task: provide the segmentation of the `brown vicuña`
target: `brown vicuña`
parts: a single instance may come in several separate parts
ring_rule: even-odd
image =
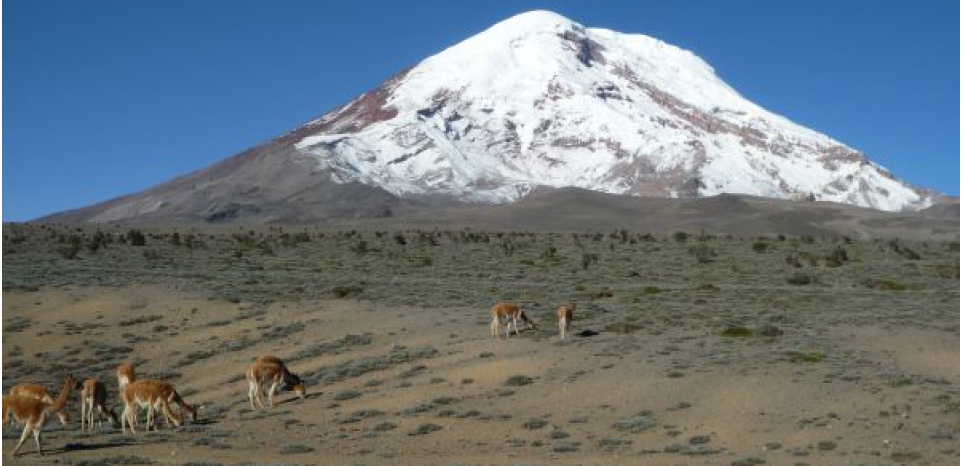
[[[125,363],[118,366],[115,372],[118,383],[118,397],[123,398],[123,395],[125,387],[136,379],[135,371],[135,367],[133,363]],[[132,427],[137,424],[137,410],[135,406],[134,415],[131,419],[133,422]]]
[[[55,399],[50,393],[47,388],[41,385],[31,384],[19,384],[10,389],[10,395],[30,397],[37,399],[49,404],[53,404]],[[66,408],[55,413],[63,426],[67,427],[70,420],[70,415]],[[3,421],[6,422],[6,416]]]
[[[185,410],[191,415],[191,422],[197,421],[197,408],[185,402],[182,397],[177,391],[171,383],[151,379],[147,379],[142,381],[157,387],[161,395],[169,404],[177,404],[179,408],[179,419],[183,420]],[[160,399],[155,405],[155,409],[162,408]]]
[[[109,418],[114,425],[118,424],[118,419],[113,408],[109,408],[106,403],[107,393],[106,385],[96,379],[88,378],[81,383],[81,430],[83,431],[86,422],[89,430],[93,430],[94,413],[95,407],[99,414],[98,421],[98,428],[103,419]]]
[[[297,393],[303,400],[306,396],[304,384],[297,374],[291,372],[280,358],[268,354],[260,357],[249,366],[245,374],[249,385],[248,395],[251,408],[255,410],[255,402],[265,410],[265,406],[261,398],[264,385],[270,384],[268,396],[269,407],[274,407],[274,396],[277,389],[282,386]]]
[[[518,321],[521,320],[528,324],[529,328],[538,329],[537,323],[531,320],[526,315],[517,305],[510,303],[502,302],[493,306],[490,311],[492,315],[491,332],[493,337],[498,337],[499,331],[499,325],[502,320],[506,320],[506,335],[508,340],[510,328],[514,329],[516,334],[519,335]]]
[[[568,302],[558,307],[555,312],[558,320],[561,341],[564,340],[566,334],[569,330],[573,318],[573,314],[576,308],[576,304],[573,302]]]
[[[2,412],[4,421],[11,415],[19,422],[24,422],[25,426],[22,434],[13,452],[13,456],[16,456],[28,436],[33,433],[39,454],[43,455],[41,439],[41,431],[49,413],[59,412],[65,408],[71,391],[76,383],[73,375],[67,374],[63,387],[57,399],[50,403],[28,396],[10,395],[2,397]]]
[[[122,392],[122,398],[124,405],[121,421],[122,433],[126,432],[126,425],[130,426],[132,433],[136,433],[135,428],[136,410],[138,406],[148,408],[147,427],[148,431],[154,426],[154,417],[155,409],[159,405],[169,425],[173,423],[176,427],[181,425],[181,419],[175,416],[171,410],[168,395],[163,386],[164,382],[148,380],[136,380],[126,385]]]

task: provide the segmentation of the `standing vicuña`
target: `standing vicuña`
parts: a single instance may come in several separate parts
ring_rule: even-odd
[[[114,424],[118,424],[118,419],[113,408],[108,408],[106,404],[107,392],[106,386],[98,380],[89,378],[83,381],[81,388],[81,430],[84,430],[85,422],[89,430],[93,430],[94,413],[95,407],[100,415],[98,418],[98,426],[100,426],[101,420],[106,418],[110,418]]]
[[[30,397],[24,396],[10,395],[2,397],[2,414],[5,421],[10,414],[19,422],[25,422],[24,430],[13,452],[13,456],[16,456],[26,439],[32,432],[40,455],[43,455],[41,440],[41,431],[49,413],[61,411],[66,406],[69,395],[75,384],[74,376],[67,374],[64,385],[57,399],[52,404]]]
[[[123,396],[124,390],[127,385],[135,381],[136,378],[134,364],[132,363],[125,363],[118,366],[116,370],[116,377],[118,381],[118,396],[122,398]],[[135,406],[132,428],[133,431],[133,426],[137,424],[137,406]]]
[[[274,407],[274,395],[279,386],[283,386],[287,389],[294,391],[303,399],[305,398],[305,389],[302,381],[297,374],[290,372],[281,359],[274,356],[262,356],[249,366],[245,374],[249,385],[248,395],[251,408],[255,410],[255,402],[264,409],[265,406],[261,398],[264,385],[270,384],[268,396],[269,407]]]
[[[517,305],[503,302],[495,305],[491,310],[492,317],[491,332],[493,337],[498,337],[499,331],[499,325],[502,320],[507,320],[506,327],[506,337],[509,337],[510,328],[514,329],[517,336],[519,332],[518,325],[518,321],[521,320],[528,324],[529,328],[538,328],[535,322],[529,319],[521,309]]]
[[[23,396],[37,399],[49,404],[54,404],[54,398],[50,393],[46,387],[40,385],[30,384],[21,384],[15,386],[10,389],[10,395],[19,396]],[[55,413],[63,426],[67,427],[70,419],[70,415],[66,408]],[[8,419],[4,417],[4,424]]]
[[[576,304],[572,302],[568,302],[555,310],[558,321],[561,340],[565,339],[566,332],[568,332],[573,318],[573,313],[576,307]]]
[[[168,423],[172,423],[177,426],[181,426],[181,420],[170,410],[169,394],[164,391],[163,382],[148,380],[137,380],[126,385],[122,392],[122,398],[124,405],[121,422],[122,433],[126,432],[125,425],[130,425],[132,433],[136,433],[135,428],[136,410],[138,406],[147,407],[148,411],[147,426],[148,431],[154,426],[154,415],[156,406],[160,405],[162,411]]]

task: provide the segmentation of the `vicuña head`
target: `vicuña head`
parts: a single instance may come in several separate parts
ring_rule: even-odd
[[[306,395],[305,385],[301,379],[296,373],[288,372],[283,381],[286,390],[292,391],[299,395],[300,399],[305,399]]]

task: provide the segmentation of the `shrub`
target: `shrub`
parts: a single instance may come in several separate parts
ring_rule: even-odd
[[[130,229],[126,234],[126,238],[128,243],[132,246],[145,246],[146,242],[146,236],[140,230],[136,229]]]
[[[631,433],[640,433],[655,426],[656,422],[649,413],[644,412],[632,417],[616,421],[612,426],[615,429],[619,431],[628,431]]]
[[[697,245],[690,247],[688,251],[691,255],[695,257],[698,263],[704,264],[712,262],[714,257],[716,256],[716,252],[710,247],[707,244],[701,243]]]
[[[680,231],[673,233],[673,238],[678,242],[682,243],[687,241],[689,235],[686,232]]]
[[[79,243],[71,243],[71,244],[63,246],[57,249],[58,253],[63,257],[68,260],[73,260],[78,258],[78,255],[82,247]]]
[[[560,453],[579,451],[578,450],[580,443],[578,442],[566,440],[560,440],[553,443],[552,446],[552,451]]]
[[[796,272],[786,279],[788,284],[801,286],[804,285],[808,285],[816,281],[814,277],[808,274],[801,272]]]
[[[427,232],[419,232],[419,241],[420,245],[439,246],[440,244],[438,238],[437,233]]]
[[[624,439],[618,438],[608,437],[604,437],[597,442],[599,447],[605,450],[612,450],[621,446],[626,445],[632,443],[632,441]]]
[[[447,396],[443,396],[441,397],[437,397],[432,400],[433,405],[448,405],[459,402],[460,400],[459,398]]]
[[[418,426],[407,434],[411,436],[419,435],[423,435],[440,430],[442,430],[442,426],[432,423],[425,423]]]
[[[524,429],[535,430],[540,429],[544,427],[548,424],[547,420],[539,418],[534,418],[526,420],[523,424]]]
[[[648,286],[643,289],[643,294],[647,295],[656,294],[663,292],[664,290],[658,287],[654,286]]]
[[[334,395],[333,398],[336,401],[344,401],[356,398],[361,396],[361,392],[354,390],[350,389],[346,389],[339,392]]]
[[[826,354],[819,352],[809,352],[807,353],[795,351],[789,351],[784,354],[790,362],[797,363],[816,363],[823,362],[827,358]]]
[[[308,446],[301,444],[286,444],[281,448],[280,453],[283,454],[289,454],[308,453],[314,451],[314,449]]]
[[[333,295],[337,298],[344,298],[352,296],[358,296],[362,293],[363,289],[361,286],[355,285],[341,285],[337,286],[334,286],[331,291]]]
[[[109,241],[109,239],[107,235],[100,231],[97,231],[92,237],[90,241],[87,246],[88,250],[92,253],[96,252],[102,247],[106,247]]]
[[[892,249],[894,251],[903,257],[910,260],[920,260],[921,256],[915,251],[906,246],[902,245],[897,239],[894,239],[888,242],[888,244]]]
[[[865,285],[870,288],[875,289],[890,291],[904,291],[908,289],[908,286],[904,284],[890,280],[882,279],[869,279],[864,282]]]
[[[587,270],[591,264],[592,265],[598,263],[600,257],[596,254],[590,253],[583,253],[581,261],[581,265],[583,270]]]
[[[594,291],[587,292],[587,296],[591,299],[601,299],[606,298],[613,297],[614,293],[607,287],[602,287],[604,288]]]
[[[384,421],[372,427],[373,431],[383,432],[392,430],[396,428],[398,425],[390,421]]]
[[[357,254],[364,254],[370,251],[370,249],[367,241],[360,239],[356,241],[349,247],[351,251]]]
[[[534,379],[531,377],[524,375],[513,375],[505,381],[504,385],[509,386],[524,386],[533,383]]]
[[[768,244],[764,242],[755,242],[752,246],[753,251],[757,253],[762,253],[766,252],[768,248]]]
[[[738,338],[750,337],[754,334],[753,330],[745,327],[741,327],[731,326],[720,331],[718,334],[723,337]]]
[[[849,257],[847,251],[842,246],[837,246],[832,252],[827,255],[825,264],[829,267],[838,267],[842,265],[848,261]]]
[[[790,265],[796,268],[800,268],[804,266],[803,265],[798,258],[798,254],[793,252],[789,252],[785,257],[785,262]]]

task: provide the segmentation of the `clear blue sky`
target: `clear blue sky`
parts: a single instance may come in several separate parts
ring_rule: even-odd
[[[862,151],[905,181],[952,195],[959,195],[959,1],[919,0],[549,1],[449,0],[331,2],[222,0],[110,1],[7,0],[3,2],[3,221],[20,221],[134,192],[208,165],[282,133],[374,87],[400,69],[413,64],[516,13],[534,9],[550,9],[587,26],[647,34],[692,51],[710,63],[724,80],[752,101]]]

